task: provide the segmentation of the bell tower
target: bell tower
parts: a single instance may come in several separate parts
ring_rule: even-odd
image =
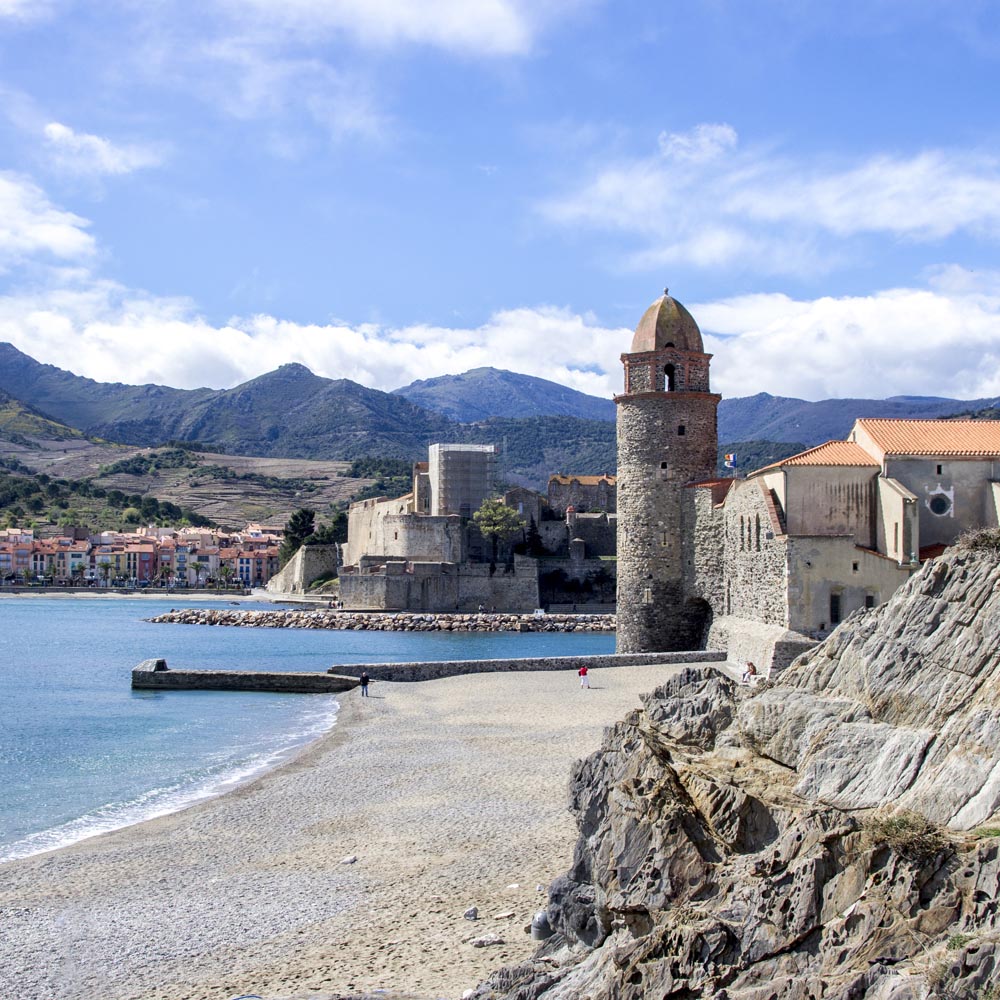
[[[665,291],[642,315],[628,353],[622,355],[626,391],[617,397],[617,549],[617,652],[656,652],[698,648],[702,622],[684,594],[684,568],[694,541],[684,536],[685,485],[714,477],[717,463],[717,409],[721,396],[710,391],[709,370],[711,355],[705,353],[700,331],[691,314]]]

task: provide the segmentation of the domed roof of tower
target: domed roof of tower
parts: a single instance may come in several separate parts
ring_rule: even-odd
[[[645,312],[637,325],[629,353],[640,353],[660,350],[670,347],[703,354],[704,350],[699,327],[691,315],[683,305],[667,294],[665,289],[665,294],[653,302]]]

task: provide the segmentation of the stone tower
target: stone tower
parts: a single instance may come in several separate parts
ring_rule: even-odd
[[[618,504],[617,652],[654,652],[696,648],[701,641],[706,609],[703,602],[689,601],[684,589],[685,562],[691,558],[693,539],[685,536],[684,503],[692,500],[685,484],[714,477],[717,463],[717,407],[721,397],[709,391],[709,355],[704,352],[700,328],[685,308],[666,293],[647,309],[637,326],[629,353],[623,354],[625,392],[617,397]]]

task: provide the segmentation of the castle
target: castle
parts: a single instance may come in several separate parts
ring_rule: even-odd
[[[858,419],[847,441],[832,441],[759,470],[741,480],[716,478],[718,395],[710,392],[709,363],[696,322],[682,305],[665,293],[642,315],[629,352],[623,355],[625,392],[616,397],[618,438],[618,651],[667,651],[709,645],[765,666],[783,666],[853,611],[882,603],[919,565],[968,528],[1000,524],[1000,421]]]

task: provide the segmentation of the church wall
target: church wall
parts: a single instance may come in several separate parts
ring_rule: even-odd
[[[788,590],[789,628],[816,639],[822,638],[853,611],[882,604],[911,573],[910,567],[900,568],[896,561],[856,546],[852,537],[792,537],[788,541]]]
[[[877,482],[877,500],[878,518],[876,547],[878,551],[898,562],[909,562],[911,554],[917,554],[918,510],[916,497],[902,484],[892,478],[878,477]]]
[[[793,466],[786,469],[785,511],[787,531],[792,535],[852,535],[857,544],[874,546],[875,512],[875,482],[877,471],[874,467],[814,466]]]
[[[755,478],[737,482],[729,492],[724,507],[724,539],[722,599],[725,614],[774,626],[788,627],[788,536],[774,533],[761,481]]]
[[[900,482],[917,497],[919,511],[919,547],[937,543],[950,545],[963,531],[983,525],[991,491],[990,481],[996,477],[998,463],[979,460],[935,458],[886,458],[886,474]]]
[[[690,487],[684,490],[682,530],[686,547],[684,570],[684,590],[687,597],[705,600],[712,609],[713,616],[725,615],[723,572],[725,553],[725,507],[715,505],[712,489],[702,487]]]

